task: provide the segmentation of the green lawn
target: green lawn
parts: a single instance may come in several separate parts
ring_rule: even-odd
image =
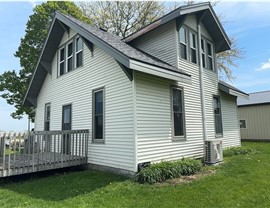
[[[199,179],[189,183],[180,184],[146,185],[137,184],[124,177],[103,173],[91,171],[74,171],[63,174],[54,174],[46,177],[39,175],[39,177],[34,176],[21,179],[15,178],[0,180],[0,207],[70,207],[142,207],[151,207],[155,208],[170,207],[270,207],[270,143],[244,143],[243,145],[251,147],[257,150],[257,153],[227,157],[222,165],[215,167],[216,173]]]

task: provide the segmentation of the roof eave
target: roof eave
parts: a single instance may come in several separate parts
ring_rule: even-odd
[[[220,91],[221,89],[221,91],[233,96],[237,97],[241,97],[245,99],[248,99],[249,97],[249,95],[243,92],[231,88],[222,84],[223,83],[218,83],[218,87]]]

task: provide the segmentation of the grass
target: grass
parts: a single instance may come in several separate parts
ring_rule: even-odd
[[[225,161],[222,165],[215,167],[205,167],[204,171],[211,169],[215,169],[215,174],[209,175],[193,181],[189,183],[170,183],[151,185],[146,185],[138,184],[124,177],[110,174],[92,171],[72,171],[65,174],[59,174],[52,173],[48,176],[44,173],[37,176],[34,175],[21,177],[16,177],[0,180],[0,207],[88,207],[201,207],[270,207],[270,165],[269,161],[270,155],[270,143],[243,143],[244,146],[255,149],[255,153],[225,157]]]

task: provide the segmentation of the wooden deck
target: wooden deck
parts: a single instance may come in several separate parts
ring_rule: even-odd
[[[75,130],[77,131],[32,132],[22,138],[16,138],[17,144],[10,137],[8,143],[2,138],[1,146],[2,146],[0,158],[0,177],[3,177],[28,173],[61,168],[85,164],[87,163],[88,130]]]

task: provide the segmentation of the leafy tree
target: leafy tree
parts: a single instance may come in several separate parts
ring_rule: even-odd
[[[26,26],[25,35],[22,39],[17,51],[13,54],[20,59],[20,64],[22,68],[18,73],[14,70],[6,71],[0,75],[0,96],[6,100],[8,104],[14,105],[17,110],[10,115],[14,118],[20,119],[25,112],[27,114],[33,119],[34,116],[32,108],[22,106],[22,102],[30,81],[32,73],[35,69],[36,65],[48,32],[49,27],[54,15],[54,11],[58,10],[63,13],[68,14],[83,21],[90,23],[88,18],[83,15],[81,11],[73,2],[67,1],[49,1],[36,6],[33,10],[33,14],[30,16]]]
[[[122,1],[120,2],[116,1],[112,2],[104,1],[80,2],[79,6],[85,15],[89,17],[96,25],[124,38],[129,35],[141,28],[152,22],[165,14],[181,6],[186,5],[191,5],[196,3],[196,1],[190,0],[189,1],[175,2],[170,2],[165,5],[164,2],[151,2],[143,1],[145,2]],[[231,37],[231,50],[223,52],[217,54],[217,66],[221,79],[226,78],[230,80],[234,79],[233,74],[231,67],[238,67],[237,60],[242,58],[243,54],[242,50],[238,47],[236,38]],[[219,3],[216,1],[211,2],[212,6],[215,6]],[[221,15],[218,16],[222,20],[225,18]]]
[[[90,18],[97,26],[117,35],[124,38],[130,34],[136,31],[142,27],[152,22],[165,14],[165,7],[163,2],[155,1],[91,1],[87,2],[80,2],[79,6],[84,14]]]

